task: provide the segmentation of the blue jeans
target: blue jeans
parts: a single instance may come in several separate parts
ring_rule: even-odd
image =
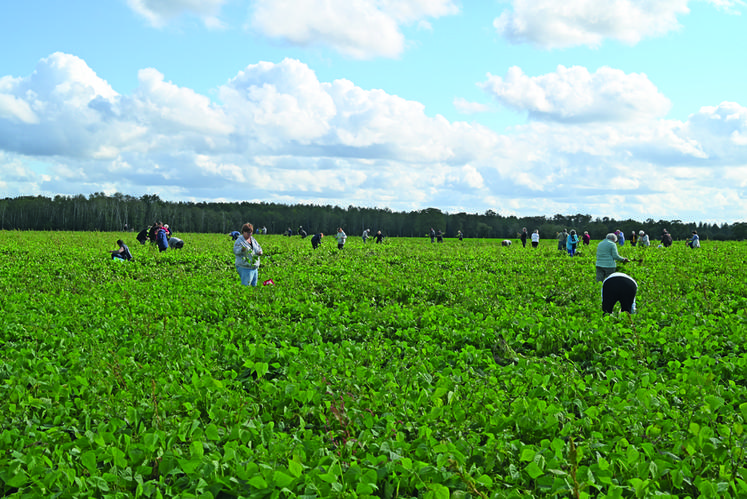
[[[256,287],[258,279],[258,269],[250,269],[236,266],[237,271],[241,279],[241,284],[245,286],[252,286]]]

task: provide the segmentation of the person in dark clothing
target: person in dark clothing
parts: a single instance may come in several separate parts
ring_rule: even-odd
[[[318,233],[313,236],[312,236],[311,240],[312,248],[315,249],[321,244],[321,241],[323,237],[323,233]]]
[[[524,227],[522,230],[521,237],[520,235],[521,242],[523,247],[526,247],[527,237],[528,239],[528,233],[526,228]]]
[[[127,245],[120,239],[116,241],[119,246],[117,250],[110,251],[112,259],[119,259],[129,261],[133,259],[133,258]]]
[[[604,314],[611,314],[616,303],[619,302],[621,307],[621,311],[632,314],[636,312],[635,300],[638,287],[636,281],[626,274],[619,272],[615,272],[607,277],[603,282],[602,289],[602,309]]]
[[[157,241],[157,234],[159,229],[161,229],[163,224],[160,222],[154,222],[154,224],[148,228],[148,240],[152,243],[156,243]]]
[[[437,242],[439,243],[443,243],[443,232],[439,229],[436,234]]]
[[[670,235],[666,229],[664,229],[663,232],[661,239],[661,244],[665,247],[669,247],[672,245],[673,241],[671,234]]]
[[[461,230],[458,230],[457,236],[459,240],[459,241],[463,241],[463,238],[464,236]]]
[[[238,231],[235,230],[231,232],[230,231],[229,236],[231,236],[234,241],[242,234]]]
[[[432,228],[431,227],[429,234],[431,242],[431,243],[435,242],[436,235],[436,231]]]
[[[146,228],[141,231],[137,234],[136,239],[141,243],[139,244],[143,245],[147,242],[148,238],[148,234],[149,228]]]
[[[302,226],[299,226],[299,235],[303,238],[307,237],[308,234],[307,233],[303,228]]]
[[[384,237],[380,230],[379,230],[376,235],[375,237],[377,245],[383,242]]]

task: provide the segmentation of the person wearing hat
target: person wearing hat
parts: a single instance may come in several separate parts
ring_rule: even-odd
[[[602,282],[611,275],[616,272],[616,262],[621,261],[626,263],[630,260],[619,255],[617,247],[617,236],[613,233],[609,233],[604,240],[598,244],[596,252],[596,282]]]
[[[615,272],[604,279],[602,287],[602,309],[604,314],[611,314],[616,303],[619,302],[621,311],[631,314],[636,312],[635,300],[638,286],[635,280],[626,274],[619,272]]]

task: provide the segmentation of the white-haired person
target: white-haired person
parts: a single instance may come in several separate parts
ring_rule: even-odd
[[[650,246],[650,242],[649,237],[643,230],[639,230],[639,246],[646,247]]]
[[[609,233],[604,240],[598,244],[596,252],[596,282],[603,282],[609,276],[616,272],[616,262],[621,261],[626,263],[630,260],[619,255],[617,247],[617,236],[613,233]]]

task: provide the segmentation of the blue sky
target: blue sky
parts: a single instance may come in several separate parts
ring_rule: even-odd
[[[747,46],[746,5],[740,0],[517,0],[493,1],[411,0],[132,0],[55,2],[28,0],[4,3],[0,10],[0,43],[5,49],[0,60],[0,196],[108,193],[155,194],[172,201],[235,200],[389,207],[398,211],[436,207],[448,212],[494,212],[517,216],[587,213],[597,217],[722,222],[744,221],[747,204],[747,66],[742,47]]]

